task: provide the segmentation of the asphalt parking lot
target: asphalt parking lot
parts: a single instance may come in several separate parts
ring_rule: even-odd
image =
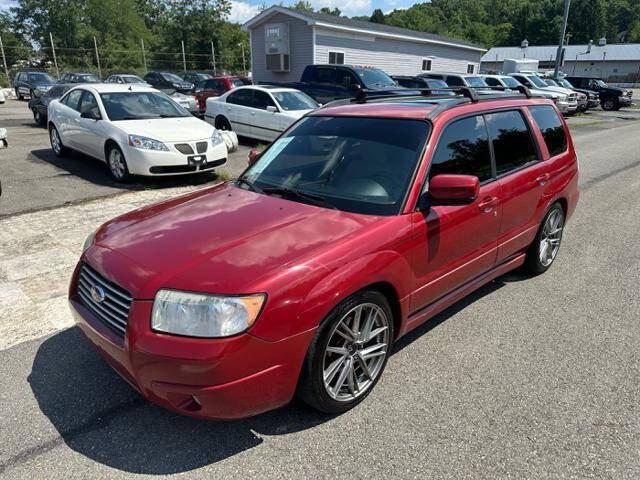
[[[399,341],[380,382],[364,404],[341,416],[322,416],[296,401],[282,409],[239,422],[205,422],[172,414],[142,399],[89,348],[77,328],[60,327],[48,335],[0,349],[0,478],[15,479],[51,478],[79,479],[154,478],[170,476],[185,478],[554,478],[635,479],[640,477],[640,251],[640,110],[630,109],[614,112],[595,112],[569,120],[580,163],[581,201],[565,232],[562,249],[554,266],[545,274],[531,279],[517,271],[496,279]],[[71,170],[33,153],[46,150],[46,134],[17,120],[9,129],[15,150],[0,150],[0,174],[4,183],[27,197],[30,189],[50,184],[50,194],[87,188],[72,201],[86,202],[100,191],[107,195],[127,195],[116,186],[100,184],[87,176],[77,179]],[[15,336],[33,326],[21,323],[21,317],[6,319],[12,322]],[[11,217],[0,221],[0,241],[3,226],[18,218],[19,204]],[[142,182],[141,192],[170,187]],[[0,251],[0,311],[2,305],[3,263]],[[20,165],[29,173],[22,183]],[[5,117],[0,105],[0,127]],[[87,160],[74,155],[73,163]],[[64,181],[79,182],[68,188]]]

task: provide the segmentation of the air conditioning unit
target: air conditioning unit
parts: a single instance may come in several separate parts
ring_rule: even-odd
[[[289,54],[284,54],[279,53],[275,54],[266,54],[266,69],[270,71],[277,72],[289,72],[290,68],[289,63]]]

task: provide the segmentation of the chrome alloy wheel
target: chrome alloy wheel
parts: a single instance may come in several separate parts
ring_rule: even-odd
[[[373,384],[382,371],[388,351],[390,339],[389,319],[382,308],[373,303],[361,303],[346,313],[335,326],[329,337],[329,341],[325,350],[323,362],[323,374],[325,390],[330,397],[337,401],[347,402],[359,397],[365,393]]]
[[[50,138],[51,144],[53,149],[56,154],[60,154],[61,150],[61,142],[57,129],[53,126],[50,131]]]
[[[125,177],[126,167],[122,153],[116,148],[112,148],[109,153],[109,158],[108,160],[109,168],[116,179],[121,179]]]
[[[544,267],[548,267],[554,260],[559,250],[561,241],[564,221],[564,216],[562,210],[558,208],[553,211],[546,221],[542,231],[542,235],[540,240],[539,257],[540,262]]]

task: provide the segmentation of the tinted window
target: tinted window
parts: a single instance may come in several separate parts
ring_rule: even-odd
[[[560,119],[552,106],[534,106],[529,108],[530,111],[543,136],[550,155],[554,156],[564,152],[567,148],[567,140],[565,132]]]
[[[240,89],[242,90],[237,90],[230,94],[227,98],[226,102],[228,103],[240,105],[250,107],[248,106],[252,106],[252,89]]]
[[[490,86],[501,86],[500,82],[496,79],[494,78],[488,77],[484,79],[485,83]]]
[[[465,86],[464,82],[462,79],[458,77],[448,76],[446,80],[446,83],[450,86]]]
[[[496,164],[496,171],[497,175],[501,175],[537,160],[537,156],[530,132],[526,124],[522,115],[519,111],[506,111],[486,115],[487,126],[493,146]]]
[[[73,110],[78,110],[78,104],[83,90],[74,90],[67,95],[63,101],[64,104],[70,108],[75,109]]]
[[[397,82],[402,86],[408,88],[425,88],[426,86],[422,81],[403,79],[398,79]]]
[[[253,107],[256,108],[265,110],[269,106],[275,106],[275,104],[266,92],[255,90],[253,93]]]
[[[318,68],[313,71],[313,75],[312,82],[334,84],[334,69],[328,69]]]
[[[81,114],[92,110],[97,110],[99,115],[99,110],[97,102],[93,94],[85,91],[81,99],[80,104],[80,110],[79,108]]]
[[[342,86],[357,85],[358,83],[355,77],[351,72],[346,70],[338,69],[337,72],[337,84]]]
[[[486,127],[482,115],[459,120],[446,127],[440,137],[436,151],[432,159],[429,175],[430,179],[439,174],[456,174],[476,176],[481,182],[492,178],[492,171]]]

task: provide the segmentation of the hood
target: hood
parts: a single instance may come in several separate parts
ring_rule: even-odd
[[[95,237],[96,244],[135,261],[141,268],[129,268],[133,272],[144,272],[130,283],[137,298],[152,298],[161,287],[216,293],[250,293],[254,285],[284,268],[313,264],[310,255],[353,235],[384,218],[355,214],[327,209],[243,190],[227,183],[132,212],[109,222],[102,227]]]
[[[563,95],[567,95],[567,96],[575,93],[574,91],[561,87],[548,86],[546,89],[555,92],[559,93]]]
[[[142,120],[128,120],[114,121],[113,123],[128,134],[144,136],[165,142],[173,142],[203,140],[211,138],[214,131],[214,127],[207,123],[192,116],[177,118],[152,119]]]
[[[313,111],[313,109],[308,109],[304,110],[282,111],[282,114],[286,115],[292,118],[298,119],[301,118],[308,113]]]

